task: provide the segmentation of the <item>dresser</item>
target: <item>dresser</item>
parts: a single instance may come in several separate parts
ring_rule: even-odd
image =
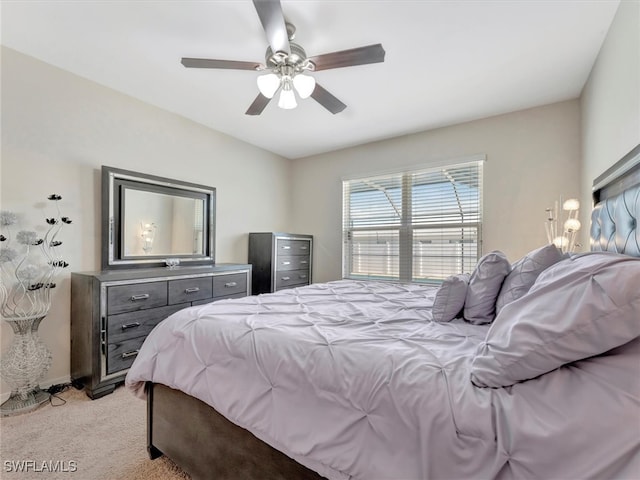
[[[101,397],[113,391],[118,383],[122,382],[146,337],[157,324],[173,313],[187,307],[211,302],[220,299],[242,297],[251,294],[251,265],[237,264],[218,264],[205,266],[190,266],[171,268],[147,268],[93,272],[79,272],[71,274],[71,380],[75,387],[85,389],[88,396],[93,399]]]
[[[273,292],[284,289],[311,284],[312,279],[313,237],[309,235],[287,233],[265,232],[249,233],[249,243],[248,262],[253,266],[252,281],[252,293],[256,294]]]

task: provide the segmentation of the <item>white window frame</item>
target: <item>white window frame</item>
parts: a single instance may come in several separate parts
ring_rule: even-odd
[[[425,165],[381,173],[355,176],[343,179],[343,241],[342,264],[343,278],[374,280],[384,280],[419,283],[439,283],[450,274],[470,272],[481,255],[482,249],[483,200],[483,165],[486,158],[484,154],[447,161],[434,165]],[[463,207],[458,200],[462,222],[454,223],[443,218],[442,223],[434,223],[432,219],[426,224],[414,223],[412,216],[412,179],[414,175],[442,173],[445,177],[449,169],[470,167],[470,172],[477,167],[478,196],[477,201],[477,221],[464,221]],[[375,185],[376,181],[390,180],[392,176],[397,183],[401,176],[402,196],[401,207],[385,192],[385,195],[400,219],[393,224],[371,224],[363,226],[354,226],[351,220],[352,212],[350,191],[355,182],[366,182]],[[414,252],[414,235],[415,231],[444,233],[445,229],[461,229],[460,237],[450,241],[451,245],[460,244],[461,255],[452,257],[455,267],[445,267],[429,276],[414,274],[414,263],[423,271],[421,260],[417,259],[418,252]],[[397,242],[386,242],[385,247],[388,253],[393,248],[398,248],[397,261],[397,275],[386,273],[366,273],[354,274],[358,269],[352,268],[354,263],[352,239],[355,234],[370,232],[383,237],[388,233],[398,237]],[[464,248],[467,241],[464,232],[473,232],[470,245],[475,244],[476,248],[469,251]],[[395,254],[380,255],[387,262],[391,262]],[[458,201],[455,181],[450,180]]]

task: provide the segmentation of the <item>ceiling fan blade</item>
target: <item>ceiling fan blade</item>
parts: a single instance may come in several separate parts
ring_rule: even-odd
[[[188,68],[201,68],[224,69],[252,70],[254,71],[263,69],[266,67],[259,63],[254,62],[223,60],[210,59],[190,58],[182,58],[181,63]]]
[[[270,45],[274,53],[279,52],[290,54],[290,48],[288,35],[282,8],[279,0],[253,0],[253,2]]]
[[[317,83],[311,95],[314,99],[333,114],[336,114],[342,111],[346,108],[346,105],[318,84]]]
[[[309,57],[309,60],[315,64],[315,71],[360,65],[366,64],[383,62],[386,53],[381,44],[375,44],[336,52]]]
[[[259,93],[254,101],[245,113],[247,115],[260,115],[268,104],[271,99]]]

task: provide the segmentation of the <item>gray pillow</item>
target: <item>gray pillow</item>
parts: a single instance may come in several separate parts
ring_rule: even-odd
[[[434,321],[441,322],[449,322],[461,313],[463,309],[470,277],[470,274],[457,274],[449,277],[445,279],[436,294],[432,309],[432,317]]]
[[[530,252],[525,256],[512,265],[511,271],[505,279],[496,301],[496,314],[499,314],[503,307],[507,304],[521,297],[528,292],[541,272],[566,257],[561,252],[554,244],[550,244]]]
[[[470,278],[469,284],[467,290],[464,307],[464,318],[473,324],[483,324],[492,322],[495,317],[495,303],[505,277],[510,273],[511,266],[504,253],[496,250],[487,254],[480,259]]]
[[[640,259],[613,253],[593,252],[574,256],[557,263],[542,272],[529,292],[519,299],[506,305],[492,324],[483,343],[479,345],[471,365],[471,380],[475,385],[485,387],[501,387],[537,377],[569,363],[600,354],[625,344],[640,336]]]

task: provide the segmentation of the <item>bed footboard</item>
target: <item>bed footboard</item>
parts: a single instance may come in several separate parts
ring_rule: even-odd
[[[148,409],[147,424],[148,440],[147,448],[151,459],[156,458],[164,454],[171,459],[195,479],[235,480],[265,478],[287,480],[293,479],[308,480],[318,480],[323,478],[257,438],[246,430],[230,422],[205,403],[180,391],[162,385],[148,382],[146,387],[148,394],[147,405]]]

